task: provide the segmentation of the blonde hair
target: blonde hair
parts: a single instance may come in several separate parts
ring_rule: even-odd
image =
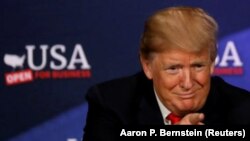
[[[170,7],[172,8],[163,9],[155,13],[146,20],[143,34],[141,40],[140,49],[140,53],[144,59],[149,59],[152,53],[157,52],[162,52],[168,49],[173,48],[180,48],[186,51],[194,52],[198,52],[206,48],[207,48],[210,53],[211,60],[214,61],[216,57],[217,51],[216,42],[218,27],[216,21],[203,10],[199,8],[191,7]]]

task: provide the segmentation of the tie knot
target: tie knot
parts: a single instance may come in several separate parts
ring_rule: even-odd
[[[166,119],[171,121],[171,124],[174,124],[180,121],[181,119],[182,118],[172,113],[170,113],[166,118]]]

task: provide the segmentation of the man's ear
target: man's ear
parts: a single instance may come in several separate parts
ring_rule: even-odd
[[[212,62],[211,66],[210,67],[210,74],[212,75],[214,71],[215,63],[216,62]]]
[[[151,67],[152,63],[151,65],[152,61],[151,63],[152,60],[146,59],[141,56],[140,55],[140,59],[141,65],[142,67],[144,72],[148,79],[152,79],[152,65]]]

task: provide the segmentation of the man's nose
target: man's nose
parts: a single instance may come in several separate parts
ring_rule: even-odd
[[[193,86],[194,85],[192,72],[189,70],[185,70],[184,72],[183,70],[182,80],[181,78],[181,83],[180,84],[183,89],[191,89]]]

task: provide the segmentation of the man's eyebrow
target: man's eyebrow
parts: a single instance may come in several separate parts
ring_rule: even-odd
[[[177,63],[168,63],[170,64],[166,64],[162,67],[166,68],[173,67],[182,67],[184,65]]]
[[[200,60],[196,61],[194,61],[190,64],[207,64],[209,62],[206,60]]]

